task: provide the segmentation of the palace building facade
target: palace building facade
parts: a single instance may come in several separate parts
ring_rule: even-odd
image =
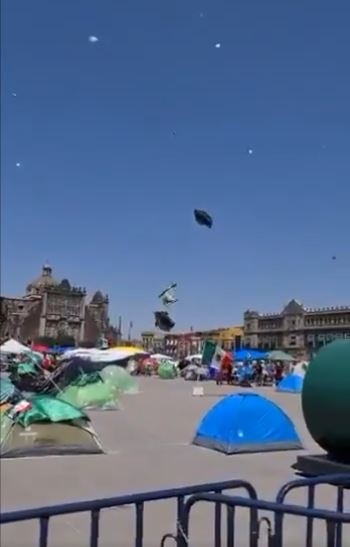
[[[250,348],[257,348],[265,350],[281,349],[296,356],[310,356],[322,346],[338,338],[350,338],[350,306],[342,306],[319,308],[308,308],[293,298],[280,313],[262,314],[257,311],[247,310],[244,315],[244,346]]]
[[[25,295],[21,297],[1,297],[0,328],[0,339],[14,338],[24,341],[46,337],[51,339],[70,338],[77,344],[83,341],[95,344],[101,336],[114,339],[117,335],[117,330],[110,324],[108,312],[109,304],[108,295],[104,295],[98,290],[88,302],[86,289],[82,287],[72,286],[67,278],[59,281],[53,277],[52,269],[49,265],[45,264],[39,277],[27,285]]]

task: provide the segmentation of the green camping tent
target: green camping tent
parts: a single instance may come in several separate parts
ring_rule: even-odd
[[[7,458],[52,455],[77,454],[99,454],[104,452],[102,446],[85,413],[66,402],[44,395],[39,395],[29,399],[32,406],[27,411],[14,416],[10,409],[0,415],[0,457]]]
[[[173,379],[177,377],[177,370],[175,364],[171,361],[164,361],[159,365],[158,370],[158,374],[161,379]]]
[[[118,409],[118,403],[119,391],[110,383],[104,382],[99,372],[92,374],[83,374],[73,383],[68,386],[61,392],[57,396],[58,399],[65,401],[79,408],[92,409],[103,409],[107,410]]]
[[[135,394],[139,392],[137,380],[127,372],[124,368],[114,365],[109,365],[101,370],[100,374],[104,382],[119,393],[130,394]]]

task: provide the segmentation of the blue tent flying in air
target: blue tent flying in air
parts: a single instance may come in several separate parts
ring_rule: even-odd
[[[260,395],[252,393],[241,393],[227,396],[212,407],[203,418],[198,427],[193,444],[228,454],[261,452],[270,451],[295,450],[302,449],[302,445],[291,420],[278,405]]]
[[[290,373],[276,386],[276,391],[280,392],[297,393],[301,393],[302,391],[303,381],[303,377],[299,375]]]

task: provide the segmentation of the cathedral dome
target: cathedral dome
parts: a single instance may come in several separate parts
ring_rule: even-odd
[[[38,291],[43,289],[47,287],[54,287],[59,285],[59,282],[53,278],[52,273],[52,268],[47,264],[45,264],[42,269],[42,273],[41,276],[29,283],[26,289],[27,292]]]

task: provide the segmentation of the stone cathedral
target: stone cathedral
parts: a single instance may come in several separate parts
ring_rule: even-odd
[[[99,290],[89,300],[85,288],[78,286],[72,286],[68,279],[58,280],[53,276],[52,268],[46,263],[42,269],[41,275],[27,285],[25,295],[21,297],[1,297],[0,328],[0,339],[14,338],[24,341],[46,337],[55,339],[62,338],[73,338],[76,344],[85,341],[95,345],[101,337],[116,339],[118,335],[117,330],[109,322],[109,302],[108,295],[103,295]]]

